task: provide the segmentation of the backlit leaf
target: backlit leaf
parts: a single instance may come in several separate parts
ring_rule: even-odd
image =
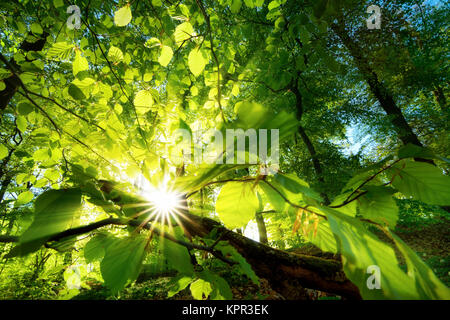
[[[132,15],[131,10],[129,5],[127,5],[117,10],[114,14],[114,24],[120,27],[125,26],[131,21],[132,17]]]
[[[239,228],[244,226],[253,218],[258,207],[258,200],[254,191],[251,183],[229,182],[222,187],[216,202],[216,210],[220,219],[225,225],[229,229]]]
[[[414,161],[406,161],[396,164],[395,166],[388,170],[388,174],[393,180],[392,185],[406,196],[412,197],[429,204],[440,205],[450,205],[450,177],[443,174],[441,170],[437,167],[427,163]]]
[[[170,62],[173,56],[173,52],[171,48],[172,47],[167,46],[163,45],[165,46],[162,46],[160,55],[158,59],[158,61],[162,66],[166,67]]]
[[[143,237],[128,237],[130,238],[118,239],[113,240],[106,248],[103,260],[100,265],[102,276],[105,281],[105,285],[114,293],[116,293],[123,289],[127,283],[133,282],[137,277],[141,268],[142,263],[145,257],[145,247],[147,240]]]
[[[198,50],[198,48],[195,48],[190,51],[188,58],[188,63],[190,71],[197,77],[198,76],[202,73],[207,61],[206,60],[203,55],[201,50]]]

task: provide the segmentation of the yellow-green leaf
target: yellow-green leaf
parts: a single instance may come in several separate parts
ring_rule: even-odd
[[[18,116],[16,119],[17,128],[22,132],[25,132],[27,128],[27,121],[25,117],[23,116]]]
[[[108,52],[108,54],[107,56],[110,61],[114,63],[119,63],[119,62],[123,61],[124,57],[122,51],[118,48],[114,46],[111,46]]]
[[[0,144],[0,160],[4,158],[8,155],[8,151],[7,147],[2,144]]]
[[[184,41],[188,40],[194,32],[194,30],[192,26],[189,22],[185,22],[177,26],[174,34],[175,40],[177,43],[181,43]]]
[[[221,220],[227,228],[232,229],[243,227],[254,217],[259,203],[256,195],[251,183],[229,182],[223,186],[216,201],[216,210]]]
[[[136,95],[134,99],[134,104],[136,108],[137,113],[139,114],[143,114],[147,112],[150,107],[152,107],[153,103],[153,98],[150,91],[146,90],[140,90]]]
[[[242,0],[233,0],[232,5],[230,7],[230,11],[233,13],[238,13],[240,11],[242,4]]]
[[[210,283],[202,279],[199,279],[192,283],[191,282],[190,288],[192,295],[195,299],[200,300],[207,299],[212,290]]]
[[[203,55],[203,54],[198,48],[194,48],[189,54],[188,59],[188,63],[190,71],[197,77],[198,76],[202,73],[207,62]]]
[[[21,193],[18,197],[15,204],[17,206],[25,204],[29,202],[33,199],[34,195],[31,191],[28,191]]]
[[[43,32],[43,30],[41,26],[37,23],[33,23],[31,26],[31,31],[35,34],[42,34]]]
[[[81,56],[81,52],[77,50],[76,55],[73,64],[73,74],[75,77],[78,73],[79,72],[83,71],[88,70],[89,67],[88,62],[85,58]]]
[[[125,26],[131,21],[132,17],[132,15],[131,10],[129,5],[127,5],[117,10],[114,15],[114,21],[115,25],[120,26],[118,27]]]
[[[162,47],[160,55],[158,61],[162,66],[166,67],[170,62],[173,56],[173,52],[171,48],[171,47],[163,45]]]

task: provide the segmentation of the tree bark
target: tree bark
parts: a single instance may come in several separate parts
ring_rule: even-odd
[[[257,212],[255,215],[255,218],[257,223],[259,238],[259,242],[264,244],[268,244],[268,240],[266,227],[265,223],[264,218],[261,212]]]
[[[287,299],[295,299],[304,298],[303,289],[308,288],[339,295],[346,298],[353,299],[361,299],[358,288],[347,278],[342,270],[342,265],[340,261],[293,253],[275,249],[264,244],[254,241],[227,229],[214,220],[197,216],[186,212],[179,217],[181,223],[188,233],[194,236],[206,236],[214,229],[216,229],[222,240],[228,241],[247,261],[259,277],[267,279],[273,289],[277,291]]]
[[[447,106],[447,101],[444,93],[442,87],[438,86],[436,86],[436,87],[433,91],[434,96],[437,103],[441,108],[443,111]]]

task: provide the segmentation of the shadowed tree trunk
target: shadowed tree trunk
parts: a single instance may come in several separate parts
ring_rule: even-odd
[[[261,212],[257,212],[255,215],[255,218],[257,223],[259,238],[259,242],[265,244],[269,243],[268,242],[267,232],[265,223],[264,218]]]
[[[213,229],[216,229],[222,240],[228,241],[247,261],[259,277],[267,279],[273,289],[277,291],[287,299],[305,299],[304,288],[309,288],[339,295],[351,299],[361,299],[358,288],[347,278],[342,270],[342,265],[340,261],[312,256],[287,252],[273,248],[253,240],[247,238],[237,233],[231,231],[222,226],[217,222],[208,218],[202,218],[187,212],[182,216],[180,216],[182,225],[191,235],[204,236],[208,235]]]
[[[433,89],[433,93],[436,101],[443,111],[447,106],[447,103],[445,95],[443,91],[442,87],[438,86],[437,85],[434,91]]]
[[[390,118],[393,126],[403,144],[405,145],[409,143],[422,147],[423,146],[403,115],[401,110],[396,104],[392,95],[389,91],[379,79],[376,73],[370,66],[370,62],[363,54],[363,50],[349,35],[344,26],[344,23],[341,18],[338,23],[333,23],[331,26],[332,29],[346,47],[363,77],[367,83],[371,92],[376,98],[382,108]],[[426,162],[434,164],[434,162],[428,159],[416,158],[416,161]]]

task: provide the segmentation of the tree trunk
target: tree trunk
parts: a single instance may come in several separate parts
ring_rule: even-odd
[[[445,95],[443,91],[442,87],[438,86],[437,85],[434,91],[433,89],[433,93],[436,101],[443,111],[447,106],[447,103]]]
[[[368,85],[372,93],[376,98],[385,112],[390,118],[393,126],[397,133],[399,138],[405,145],[409,143],[419,146],[423,146],[414,132],[405,119],[400,108],[396,104],[391,93],[389,91],[378,78],[377,74],[372,69],[368,59],[363,56],[363,49],[354,41],[350,37],[344,27],[342,20],[337,23],[339,24],[334,23],[330,26],[348,50],[358,68]],[[424,162],[433,163],[433,162],[427,159],[422,159],[418,158],[415,160]]]
[[[264,244],[268,244],[268,240],[266,227],[265,223],[264,218],[261,212],[257,212],[255,215],[255,217],[257,224],[259,236],[259,242]]]
[[[347,278],[342,270],[342,265],[340,261],[301,254],[291,253],[273,248],[245,237],[229,230],[220,225],[220,223],[208,218],[203,218],[187,212],[179,216],[180,222],[190,235],[203,237],[207,235],[215,228],[222,240],[228,241],[247,261],[258,276],[268,280],[272,288],[281,294],[287,299],[298,299],[304,298],[304,288],[314,289],[329,293],[336,294],[349,299],[361,299],[358,288]]]

